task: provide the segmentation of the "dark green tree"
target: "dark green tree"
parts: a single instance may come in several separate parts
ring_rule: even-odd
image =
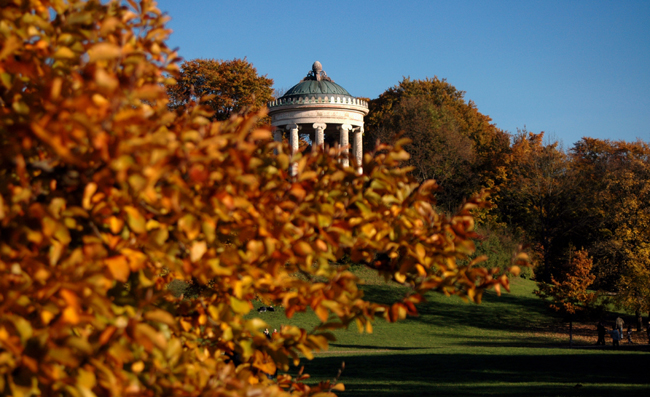
[[[408,165],[414,167],[414,175],[420,180],[435,179],[441,184],[441,190],[438,194],[439,204],[451,209],[460,203],[462,199],[486,187],[493,187],[499,184],[504,172],[509,148],[509,135],[495,126],[489,117],[480,113],[473,102],[464,100],[464,92],[458,90],[445,80],[435,77],[422,80],[404,79],[397,85],[388,89],[376,99],[370,101],[370,112],[366,120],[366,131],[364,147],[369,151],[373,150],[377,141],[391,143],[402,137],[409,137],[413,143],[405,147],[411,156]]]

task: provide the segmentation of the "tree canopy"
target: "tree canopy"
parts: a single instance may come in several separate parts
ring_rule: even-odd
[[[457,295],[478,303],[485,288],[508,286],[506,275],[477,266],[481,259],[467,260],[474,250],[475,226],[470,210],[486,206],[485,195],[474,195],[451,217],[435,211],[436,182],[416,182],[401,164],[409,159],[404,140],[377,147],[379,155],[364,155],[364,175],[337,162],[334,153],[319,151],[293,157],[299,171],[292,177],[287,146],[273,142],[269,128],[257,128],[260,114],[239,115],[222,122],[210,121],[219,110],[190,102],[182,112],[171,111],[165,87],[174,86],[179,71],[177,54],[166,46],[166,18],[150,0],[124,2],[27,0],[5,4],[2,10],[0,68],[0,394],[18,396],[36,395],[107,396],[111,395],[186,396],[214,395],[245,396],[330,395],[344,386],[327,381],[311,386],[285,373],[270,381],[267,376],[327,348],[332,336],[327,330],[354,324],[370,333],[376,315],[393,322],[418,313],[416,305],[428,290]],[[336,262],[345,255],[409,289],[403,298],[391,304],[366,301],[354,274]],[[271,341],[263,335],[264,321],[249,314],[254,299],[284,307],[287,317],[311,308],[322,322],[313,331],[286,325]],[[165,289],[168,282],[189,279],[206,288],[200,296],[176,298]],[[229,104],[226,113],[235,111],[236,104]]]
[[[650,310],[650,219],[650,145],[644,141],[631,142],[602,140],[591,138],[584,138],[572,148],[571,153],[575,166],[589,183],[590,189],[586,191],[589,198],[589,208],[593,214],[589,225],[591,230],[585,230],[585,234],[589,236],[589,249],[594,258],[594,268],[600,288],[616,292],[615,300],[620,306],[636,312],[640,319],[640,312]]]
[[[254,66],[245,59],[224,60],[204,59],[195,59],[183,62],[180,69],[180,73],[177,77],[177,84],[168,86],[167,90],[170,98],[170,107],[175,108],[181,108],[193,102],[198,102],[204,97],[203,103],[212,109],[213,114],[209,119],[223,121],[235,114],[250,112],[254,113],[265,107],[267,103],[273,99],[273,80],[263,76],[259,76]]]
[[[472,101],[465,102],[463,91],[458,90],[445,80],[435,77],[422,80],[404,79],[397,85],[388,89],[376,99],[370,101],[370,111],[366,121],[366,133],[364,147],[372,151],[377,140],[390,143],[402,137],[408,137],[413,143],[404,147],[412,157],[406,163],[414,168],[414,175],[421,181],[434,178],[443,188],[438,194],[439,202],[449,208],[455,208],[464,198],[484,188],[492,187],[499,183],[505,170],[509,147],[509,135],[496,127],[488,116],[481,114]]]

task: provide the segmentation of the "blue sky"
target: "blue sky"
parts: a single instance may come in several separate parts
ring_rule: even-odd
[[[246,57],[260,73],[274,79],[275,88],[290,88],[306,75],[315,60],[319,60],[330,77],[355,96],[375,98],[406,76],[416,79],[439,76],[466,93],[465,99],[474,101],[480,112],[490,116],[499,128],[512,132],[524,127],[533,132],[545,131],[548,137],[562,141],[567,148],[584,136],[616,140],[650,140],[650,1],[390,1],[258,1],[160,0],[157,5],[173,18],[169,25],[174,31],[168,43],[185,59],[204,58],[229,59]]]

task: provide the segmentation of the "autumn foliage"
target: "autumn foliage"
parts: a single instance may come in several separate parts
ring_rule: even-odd
[[[573,255],[568,264],[567,268],[564,272],[561,281],[552,278],[551,283],[538,283],[539,289],[536,294],[545,299],[550,299],[549,304],[551,309],[568,314],[574,314],[578,311],[584,310],[587,306],[595,301],[596,293],[588,291],[588,287],[593,283],[595,277],[591,272],[593,261],[589,256],[587,250],[578,250]]]
[[[182,108],[195,102],[199,102],[203,97],[203,103],[213,111],[211,120],[224,121],[238,113],[254,113],[265,107],[267,103],[273,99],[272,85],[274,81],[264,76],[259,76],[254,66],[245,59],[239,59],[229,60],[196,59],[183,62],[175,84],[167,87],[170,100],[170,108]]]
[[[72,396],[327,395],[344,387],[327,381],[310,386],[282,372],[326,347],[333,336],[326,330],[353,324],[370,333],[376,315],[393,322],[415,314],[427,291],[456,294],[478,302],[485,288],[509,285],[505,276],[466,260],[474,251],[474,221],[469,211],[486,204],[483,194],[466,201],[455,216],[447,217],[434,211],[435,182],[417,183],[400,164],[409,158],[400,140],[392,147],[380,147],[382,155],[364,157],[364,176],[338,164],[335,150],[296,157],[298,176],[290,177],[288,148],[272,141],[270,129],[256,127],[260,115],[234,116],[222,122],[211,122],[212,110],[190,103],[180,111],[170,110],[165,87],[174,84],[179,69],[177,55],[166,46],[166,19],[150,0],[125,2],[24,0],[3,3],[0,39],[0,395],[68,395]],[[366,301],[356,276],[336,263],[344,254],[410,289],[404,299],[389,305]],[[322,324],[309,332],[287,324],[271,341],[263,335],[264,321],[249,314],[254,299],[284,307],[288,318],[298,311],[314,310]],[[191,280],[207,288],[199,297],[175,298],[165,288],[174,279]],[[275,381],[266,377],[281,370]]]

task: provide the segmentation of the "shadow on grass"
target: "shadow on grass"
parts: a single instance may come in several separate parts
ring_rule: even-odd
[[[414,321],[439,327],[469,326],[484,329],[508,331],[524,331],[535,330],[539,331],[557,328],[558,319],[554,322],[549,322],[549,312],[540,298],[505,294],[498,296],[492,292],[488,292],[483,295],[483,301],[480,305],[462,302],[457,298],[451,298],[432,293],[427,296],[428,301],[417,306],[420,316],[411,318],[407,321]],[[399,288],[383,286],[369,285],[363,287],[365,298],[375,302],[388,304],[397,300],[406,293],[406,288]]]
[[[650,391],[650,386],[647,371],[648,356],[644,354],[628,354],[621,352],[613,354],[595,352],[588,354],[567,354],[491,355],[455,354],[389,354],[366,356],[351,356],[319,357],[310,362],[305,362],[305,371],[315,379],[332,378],[345,360],[345,369],[340,379],[346,386],[346,391],[340,396],[413,396],[436,395],[464,396],[483,395],[518,396],[602,396],[615,394],[628,396],[645,395]]]
[[[362,349],[379,350],[385,350],[383,351],[390,350],[400,351],[413,350],[421,350],[430,349],[430,347],[394,347],[388,346],[368,345],[344,344],[330,343],[330,346],[334,347],[355,349],[358,350]]]

